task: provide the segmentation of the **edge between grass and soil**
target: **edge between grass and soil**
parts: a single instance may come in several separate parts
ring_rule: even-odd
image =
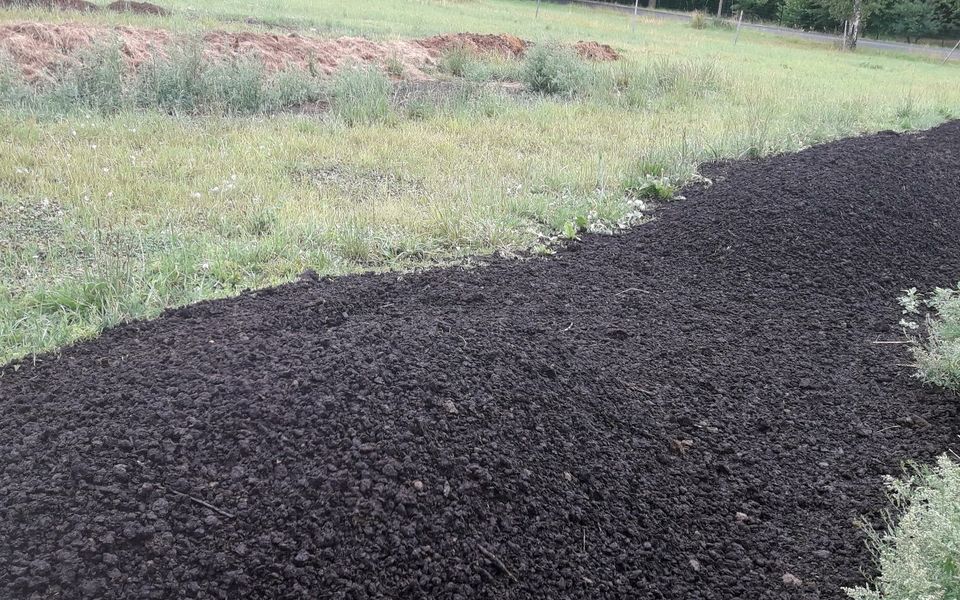
[[[5,147],[0,160],[0,222],[8,225],[0,276],[0,362],[58,348],[123,321],[156,316],[163,309],[288,281],[309,267],[325,275],[446,264],[485,254],[550,254],[552,245],[585,232],[612,232],[650,220],[654,203],[667,200],[707,162],[795,151],[823,141],[880,130],[926,128],[960,114],[960,93],[942,83],[945,68],[913,59],[833,55],[839,74],[824,78],[816,66],[824,51],[744,38],[734,48],[729,31],[644,23],[639,42],[621,23],[599,16],[587,23],[578,10],[549,6],[542,17],[550,32],[522,59],[480,55],[452,47],[426,68],[430,81],[412,80],[389,58],[381,64],[348,66],[330,78],[290,69],[272,72],[247,55],[211,63],[189,42],[133,72],[125,68],[116,45],[93,46],[39,87],[25,86],[7,70],[0,78],[0,129]],[[424,34],[451,23],[447,5],[431,5],[421,24],[396,6],[388,9],[389,27],[363,20],[362,34],[384,38],[405,31]],[[586,63],[551,41],[599,38],[604,31],[624,57],[615,63]],[[506,1],[454,7],[469,22],[508,15],[523,34],[532,30],[514,14],[521,3]],[[328,26],[327,32],[357,33],[363,7],[349,6]],[[81,16],[94,22],[163,23],[156,16]],[[215,21],[224,7],[210,6],[210,13],[185,13],[182,28]],[[887,86],[908,70],[913,74],[901,90]]]
[[[879,574],[871,584],[847,590],[848,595],[856,600],[927,600],[955,598],[960,594],[960,456],[946,452],[932,465],[908,463],[901,478],[886,477],[891,506],[883,516],[880,528],[864,522],[870,546],[877,559]],[[920,293],[916,288],[905,290],[899,301],[904,316],[901,322],[916,371],[915,376],[925,384],[960,393],[960,284],[953,288],[937,288],[929,294]]]

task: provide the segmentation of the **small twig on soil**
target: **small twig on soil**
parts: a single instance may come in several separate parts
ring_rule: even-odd
[[[562,330],[561,331],[561,332],[565,332],[571,329],[572,328],[574,323],[572,321],[567,327]]]
[[[883,341],[880,340],[871,342],[873,344],[908,344],[912,342],[910,341]]]
[[[235,518],[235,515],[219,508],[205,501],[188,494],[179,491],[174,489],[161,486],[164,489],[176,495],[184,497],[198,504],[208,508],[228,518]]]
[[[480,544],[478,544],[478,549],[497,567],[508,576],[516,583],[520,582],[518,579],[511,571],[497,556]]]
[[[628,288],[616,293],[615,295],[621,295],[632,291],[636,291],[644,293],[650,293],[649,291],[644,289],[631,287],[632,288]]]

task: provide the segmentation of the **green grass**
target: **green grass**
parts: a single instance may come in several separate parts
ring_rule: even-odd
[[[877,554],[881,573],[873,585],[846,590],[849,596],[857,600],[947,600],[960,597],[960,467],[954,457],[945,455],[939,458],[934,467],[916,467],[910,475],[902,479],[889,481],[894,510],[888,517],[886,530],[880,531],[869,529],[872,545]]]
[[[644,221],[642,197],[664,195],[705,161],[796,150],[818,142],[874,130],[928,127],[960,114],[957,67],[917,58],[866,53],[840,54],[828,48],[744,32],[735,47],[731,31],[640,21],[635,32],[621,15],[547,3],[534,21],[531,3],[517,0],[356,0],[212,1],[201,4],[171,0],[172,19],[121,14],[86,15],[19,11],[0,12],[0,20],[35,19],[168,27],[188,37],[208,28],[261,29],[246,17],[295,28],[308,35],[361,35],[382,39],[455,31],[508,32],[546,45],[591,39],[614,45],[625,57],[620,63],[581,65],[588,83],[558,96],[499,92],[500,81],[521,79],[525,63],[509,59],[465,61],[465,79],[438,72],[438,77],[467,83],[441,103],[420,99],[403,106],[384,104],[383,77],[361,68],[313,86],[297,73],[274,79],[252,62],[190,66],[190,53],[148,65],[135,80],[116,78],[108,51],[85,72],[68,73],[40,99],[0,74],[0,191],[0,361],[57,348],[125,319],[155,316],[162,308],[286,281],[309,267],[326,274],[438,264],[480,254],[539,248],[575,223],[596,231]],[[323,94],[331,109],[321,115],[276,110]]]
[[[925,296],[917,293],[916,289],[906,290],[904,295],[899,300],[905,316],[901,323],[906,331],[911,333],[914,342],[912,348],[918,377],[928,384],[960,391],[960,283],[954,288],[937,288],[931,293]]]
[[[880,574],[871,585],[846,590],[849,596],[857,600],[942,600],[960,598],[960,466],[952,455],[942,455],[933,467],[914,466],[904,479],[889,481],[893,508],[882,531],[867,527],[871,545],[877,557]],[[913,287],[898,299],[904,316],[900,323],[911,338],[917,377],[928,384],[960,392],[960,285],[956,288],[939,288],[924,296]]]
[[[571,48],[558,44],[540,44],[528,50],[523,60],[523,67],[521,71],[521,78],[528,90],[544,94],[573,96],[585,92],[591,81],[590,73],[585,62]]]
[[[390,114],[390,99],[391,85],[385,74],[374,66],[355,66],[340,70],[335,74],[330,88],[331,106],[335,115],[348,125],[374,124],[385,122]]]

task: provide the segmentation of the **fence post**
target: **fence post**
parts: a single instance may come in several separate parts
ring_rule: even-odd
[[[742,9],[739,13],[739,15],[737,23],[736,36],[735,35],[734,45],[736,45],[739,37],[741,26],[743,16],[744,12]]]
[[[953,54],[960,46],[960,40],[958,40],[957,44],[954,46],[945,58],[942,64],[944,64],[950,59]]]

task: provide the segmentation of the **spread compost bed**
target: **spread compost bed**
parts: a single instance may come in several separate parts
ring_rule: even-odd
[[[895,338],[900,289],[952,284],[960,271],[960,122],[915,135],[877,134],[769,159],[709,167],[714,186],[687,190],[688,200],[665,207],[655,221],[617,237],[591,237],[547,260],[493,261],[487,267],[321,280],[308,276],[290,285],[172,311],[156,321],[124,325],[62,353],[5,367],[0,378],[0,592],[4,598],[692,598],[709,599],[842,598],[841,586],[860,582],[871,561],[854,521],[886,506],[881,476],[898,473],[902,459],[927,460],[954,444],[958,423],[956,397],[923,388],[910,375],[903,346],[872,342]]]

